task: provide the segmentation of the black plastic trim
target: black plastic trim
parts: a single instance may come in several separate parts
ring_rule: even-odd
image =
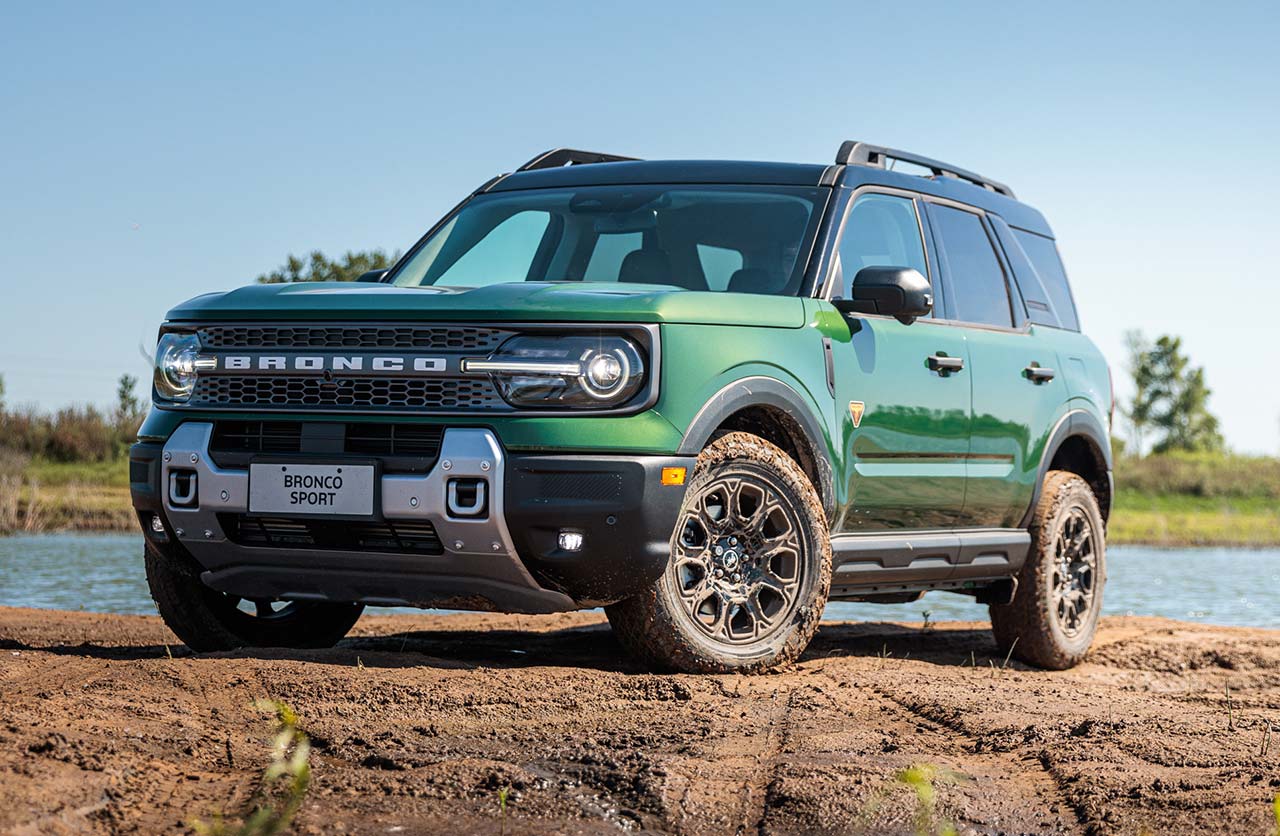
[[[1112,456],[1108,435],[1098,420],[1085,410],[1075,409],[1061,418],[1046,444],[1041,460],[1031,501],[1019,525],[1024,528],[1029,525],[1041,495],[1044,479],[1054,458],[1065,442],[1072,437],[1080,437],[1089,442],[1105,467],[1108,484],[1108,495],[1097,497],[1104,520],[1109,518],[1114,493]]]
[[[865,592],[888,593],[927,588],[930,584],[984,583],[1013,577],[1020,570],[1030,549],[1030,535],[1025,529],[961,529],[942,531],[888,532],[869,534],[846,534],[832,537],[833,566],[832,597]]]
[[[691,456],[512,455],[508,456],[504,500],[505,520],[516,550],[531,575],[546,588],[558,590],[585,606],[614,602],[647,590],[668,565],[671,538],[685,492],[685,485],[661,485],[661,470],[670,467],[683,467],[690,478],[697,458]],[[571,553],[559,548],[558,535],[564,528],[584,534],[582,550]]]
[[[784,411],[799,423],[806,437],[805,442],[818,470],[818,491],[829,520],[834,512],[833,470],[823,426],[798,393],[790,386],[773,378],[754,376],[735,381],[717,392],[701,409],[686,430],[678,452],[685,455],[697,455],[709,442],[715,432],[724,421],[738,411],[755,406],[771,406]]]

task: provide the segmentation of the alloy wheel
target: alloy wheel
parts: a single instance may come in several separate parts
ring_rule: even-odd
[[[735,645],[749,644],[770,636],[788,622],[804,583],[803,541],[799,519],[776,487],[764,478],[747,474],[733,474],[717,477],[685,501],[684,512],[673,542],[673,570],[676,590],[686,613],[701,632],[718,642]]]
[[[1061,523],[1054,545],[1054,563],[1051,581],[1053,612],[1060,628],[1067,637],[1074,639],[1087,627],[1095,604],[1097,588],[1098,545],[1093,526],[1083,509],[1073,507]]]

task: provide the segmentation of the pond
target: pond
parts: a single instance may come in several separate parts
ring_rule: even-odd
[[[1118,545],[1108,551],[1110,570],[1103,604],[1107,614],[1151,615],[1207,623],[1280,628],[1280,549],[1164,549]],[[117,613],[154,613],[143,570],[141,537],[133,534],[54,534],[0,538],[0,606],[19,606]],[[934,621],[986,619],[986,608],[965,596],[933,592],[912,604],[884,605],[835,602],[826,607],[827,620],[921,621],[926,610]]]

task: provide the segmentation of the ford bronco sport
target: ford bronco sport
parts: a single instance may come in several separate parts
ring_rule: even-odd
[[[942,162],[865,143],[844,142],[833,165],[646,161],[559,148],[484,184],[430,230],[393,268],[347,283],[261,285],[197,297],[173,309],[159,332],[152,409],[130,454],[130,489],[144,534],[149,585],[164,620],[192,649],[330,645],[346,635],[366,604],[543,613],[603,606],[621,645],[651,666],[702,672],[759,670],[797,658],[813,635],[828,599],[905,603],[932,589],[968,595],[988,605],[998,647],[1031,664],[1064,669],[1084,656],[1097,626],[1105,574],[1104,537],[1111,496],[1109,369],[1082,333],[1050,226],[1002,184]]]

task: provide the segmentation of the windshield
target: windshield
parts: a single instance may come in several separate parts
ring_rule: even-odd
[[[470,287],[524,281],[575,281],[655,284],[690,290],[794,295],[798,292],[825,190],[820,188],[771,187],[630,185],[493,193],[476,196],[435,233],[419,245],[392,279],[397,286],[445,286]]]

